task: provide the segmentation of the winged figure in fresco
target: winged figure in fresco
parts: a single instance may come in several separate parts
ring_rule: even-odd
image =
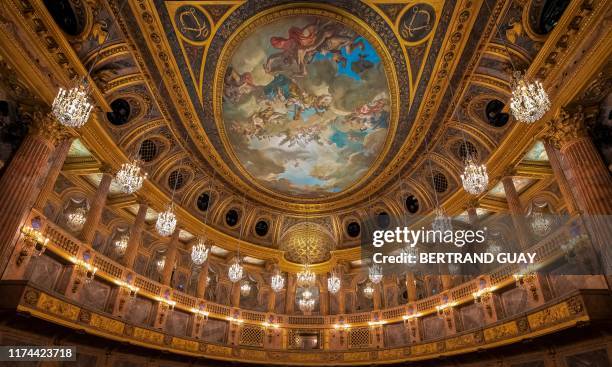
[[[257,88],[253,81],[252,73],[248,72],[240,74],[234,70],[232,66],[229,66],[226,73],[224,80],[224,96],[233,102],[237,102],[243,95],[247,95]]]
[[[386,119],[387,112],[386,107],[389,101],[385,98],[377,98],[371,102],[363,105],[350,114],[344,121],[344,124],[350,128],[361,131],[365,131],[374,129],[381,125]]]
[[[364,45],[362,41],[356,41],[359,37],[356,33],[336,23],[330,21],[322,23],[319,19],[301,28],[297,27],[290,27],[287,38],[281,37],[271,37],[270,42],[273,47],[280,50],[279,52],[269,55],[264,66],[265,72],[270,73],[289,69],[295,64],[297,68],[296,76],[306,76],[306,64],[310,63],[314,58],[318,54],[324,55],[331,54],[334,61],[340,64],[346,65],[346,58],[342,56],[341,50],[344,49],[349,54],[356,48],[364,49]]]

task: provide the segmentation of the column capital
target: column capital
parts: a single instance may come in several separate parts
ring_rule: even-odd
[[[464,207],[465,210],[471,209],[475,209],[479,207],[479,203],[478,200],[474,199],[473,199],[467,201]]]
[[[137,204],[141,206],[146,206],[148,208],[150,205],[150,201],[145,198],[143,198],[139,196],[136,200]]]
[[[109,164],[105,162],[102,162],[99,169],[101,173],[106,174],[112,174],[114,171],[113,167]]]
[[[44,138],[49,141],[54,145],[58,145],[61,141],[74,139],[77,135],[75,131],[60,124],[50,113],[41,111],[35,111],[31,116],[30,133]]]
[[[555,117],[546,123],[546,131],[544,139],[558,149],[571,142],[584,137],[588,137],[585,121],[585,114],[581,105],[579,105],[572,111],[566,108],[561,108]]]

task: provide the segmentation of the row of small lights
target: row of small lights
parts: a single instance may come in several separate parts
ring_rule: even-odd
[[[39,255],[43,253],[47,246],[50,240],[39,231],[29,226],[24,226],[22,232],[27,236],[34,240],[43,244],[42,251],[39,251]],[[86,272],[88,281],[93,279],[98,269],[98,268],[83,260],[77,258],[69,255],[68,260],[82,269]],[[140,288],[119,279],[112,279],[117,285],[129,291],[131,297],[135,297],[140,290]],[[481,289],[471,294],[477,303],[483,295],[490,294],[499,287],[492,286]],[[436,311],[439,313],[456,306],[459,302],[450,302],[436,306]],[[171,300],[161,297],[153,297],[159,302],[166,304],[170,309],[174,309],[176,305],[176,301]],[[197,316],[208,318],[209,312],[191,307],[190,311]],[[351,324],[342,323],[332,325],[335,330],[347,330],[351,328]],[[414,314],[401,316],[405,322],[422,316],[421,312]],[[377,321],[369,321],[368,325],[372,327],[381,326],[387,323],[386,319]],[[276,323],[263,322],[261,325],[266,328],[272,328],[276,329],[282,327]],[[245,323],[243,319],[229,316],[225,320],[239,324]],[[528,275],[521,273],[512,275],[517,282]]]

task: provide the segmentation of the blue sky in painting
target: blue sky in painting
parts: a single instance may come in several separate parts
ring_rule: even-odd
[[[357,80],[361,80],[361,77],[351,69],[351,64],[354,62],[359,61],[359,55],[362,54],[366,56],[365,60],[372,62],[376,67],[381,61],[376,51],[368,41],[362,37],[358,37],[355,42],[363,41],[364,45],[364,49],[357,48],[349,55],[343,47],[341,50],[341,55],[347,59],[346,65],[337,64],[338,68],[338,75],[345,75]],[[323,55],[319,53],[314,58],[314,60],[323,60],[332,58],[332,54]]]

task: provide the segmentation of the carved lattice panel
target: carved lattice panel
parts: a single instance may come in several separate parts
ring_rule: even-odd
[[[365,348],[369,346],[370,342],[370,328],[357,328],[351,330],[349,336],[349,346],[351,349],[356,348]]]
[[[243,327],[240,334],[240,344],[243,345],[248,346],[263,347],[264,339],[265,334],[264,329],[257,327]]]

